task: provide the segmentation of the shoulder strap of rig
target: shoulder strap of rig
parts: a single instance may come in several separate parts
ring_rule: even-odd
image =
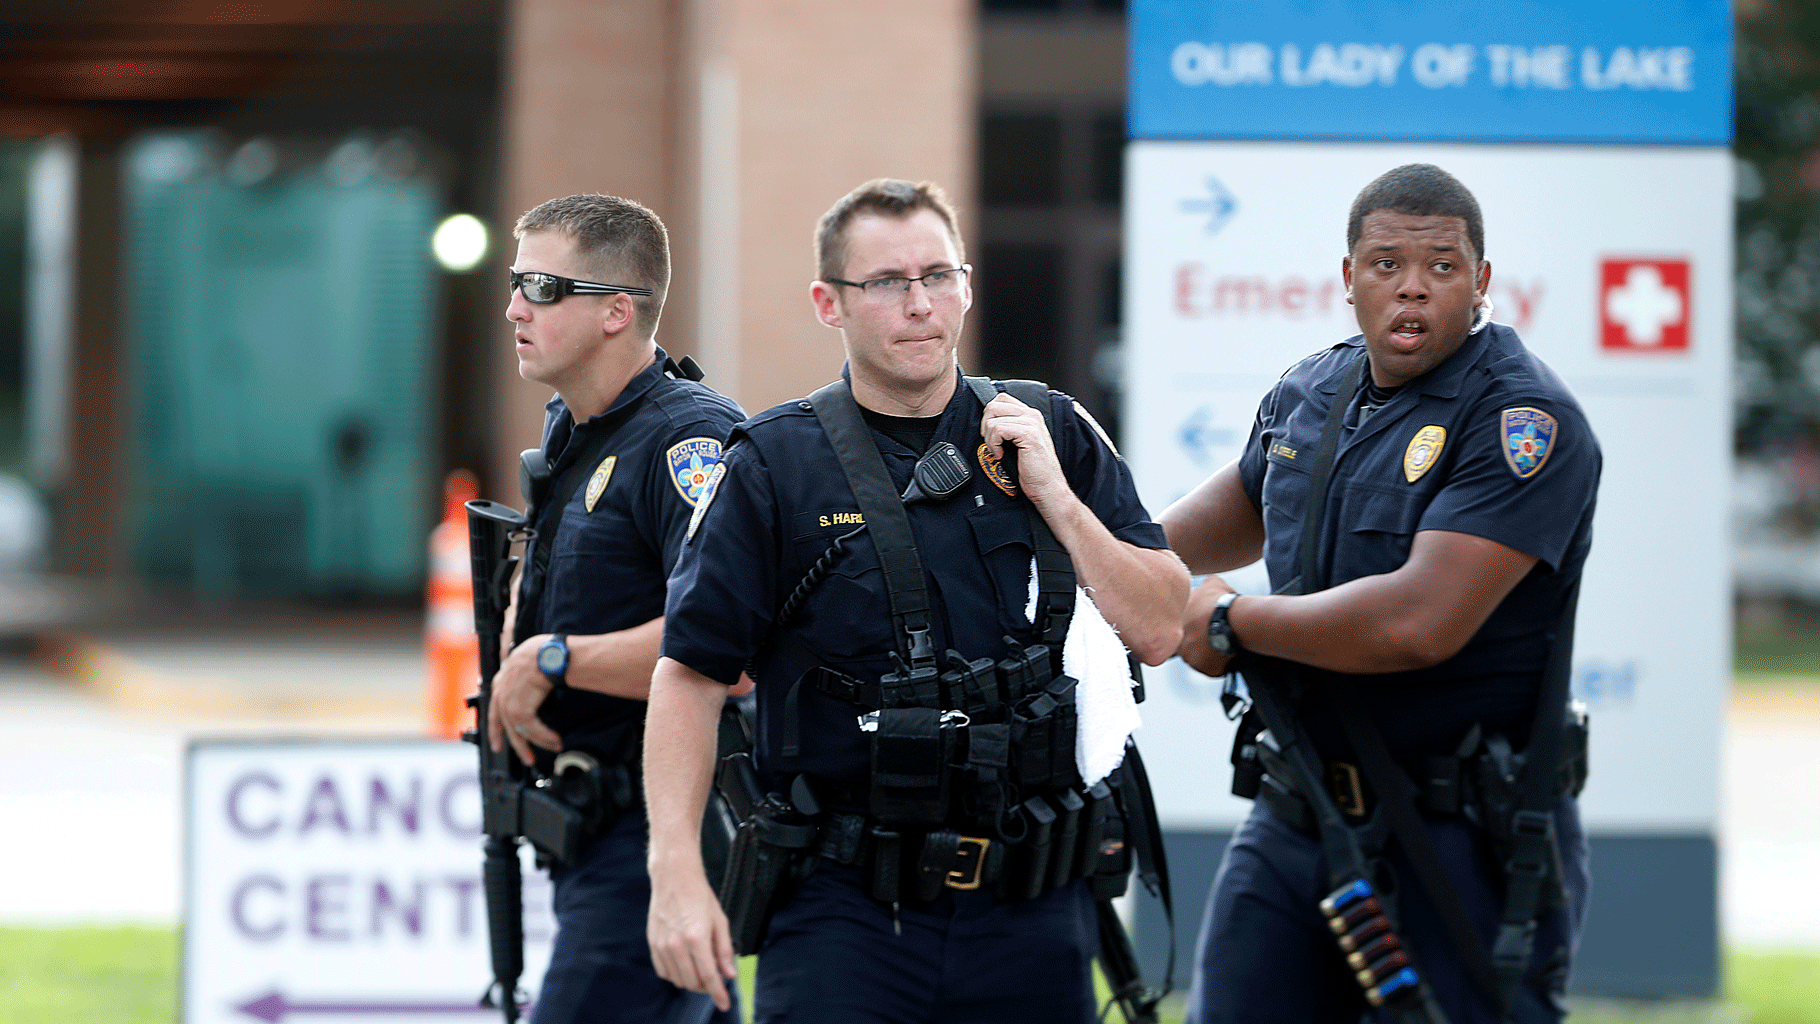
[[[1037,575],[1038,593],[1036,613],[1032,620],[1039,630],[1041,641],[1048,646],[1058,663],[1074,610],[1075,580],[1071,557],[1033,505],[1027,507],[1033,538],[1033,552]],[[988,378],[967,376],[962,378],[984,407],[1002,392],[1041,412],[1046,426],[1054,434],[1048,385],[1034,380],[1007,380],[996,384]],[[1015,483],[1015,452],[1007,450],[1001,462]]]

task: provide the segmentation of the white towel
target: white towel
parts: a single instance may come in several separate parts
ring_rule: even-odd
[[[1126,648],[1085,591],[1077,586],[1074,611],[1063,647],[1063,672],[1076,679],[1077,732],[1075,754],[1077,769],[1087,788],[1100,781],[1122,763],[1126,740],[1142,721],[1133,696]],[[1036,567],[1032,560],[1025,617],[1034,620],[1038,591]]]

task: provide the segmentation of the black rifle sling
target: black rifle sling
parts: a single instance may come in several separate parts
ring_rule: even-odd
[[[1352,686],[1342,682],[1331,682],[1321,690],[1333,706],[1377,799],[1390,831],[1402,847],[1449,936],[1467,976],[1490,1006],[1502,1013],[1499,982],[1488,953],[1437,851],[1416,807],[1414,785],[1391,756],[1381,734]]]
[[[1039,630],[1041,641],[1050,647],[1058,665],[1061,651],[1073,615],[1076,583],[1071,557],[1033,505],[1026,505],[1033,537],[1033,554],[1038,580],[1038,596],[1036,613],[1032,620]],[[1027,380],[1001,381],[1002,390],[1021,402],[1040,411],[1053,436],[1048,386],[1040,382]],[[1000,391],[989,378],[968,376],[963,378],[983,406],[991,402]],[[1008,466],[1016,460],[1005,460]]]
[[[1368,357],[1362,353],[1342,379],[1325,420],[1311,470],[1309,488],[1298,552],[1297,579],[1278,592],[1308,593],[1318,589],[1317,557],[1325,509],[1325,498],[1343,431],[1344,421],[1368,366]]]
[[[1295,717],[1295,705],[1300,689],[1297,664],[1241,652],[1237,660],[1238,671],[1247,678],[1253,706],[1257,709],[1283,757],[1302,778],[1294,780],[1314,812],[1329,870],[1330,882],[1337,886],[1354,878],[1370,880],[1369,862],[1326,789],[1318,759]],[[1329,410],[1313,458],[1300,550],[1298,577],[1276,590],[1277,594],[1298,595],[1307,592],[1306,584],[1314,579],[1314,538],[1319,536],[1325,493],[1340,441],[1344,417],[1362,379],[1369,360],[1362,354],[1343,377]]]
[[[1241,673],[1247,660],[1254,665],[1247,675],[1253,701],[1284,758],[1300,777],[1294,782],[1314,813],[1332,883],[1337,886],[1355,878],[1373,882],[1371,864],[1327,790],[1318,757],[1297,722],[1293,705],[1299,669],[1294,663],[1242,655]],[[1319,589],[1318,548],[1323,531],[1326,497],[1343,432],[1344,420],[1368,368],[1369,358],[1362,353],[1342,378],[1326,417],[1313,460],[1298,553],[1298,576],[1275,593],[1299,596]],[[1421,1005],[1403,1014],[1435,1024],[1444,1024],[1444,1018],[1423,975],[1419,990]],[[1289,679],[1273,678],[1287,672]]]
[[[602,421],[590,421],[591,438],[562,472],[560,490],[556,492],[547,525],[539,529],[531,551],[513,633],[515,643],[532,635],[547,580],[548,566],[566,508],[583,482],[591,477],[597,460],[643,405],[646,396],[641,396]]]
[[[1468,978],[1493,1008],[1501,1008],[1499,983],[1490,958],[1438,854],[1416,808],[1413,784],[1391,757],[1378,729],[1352,686],[1337,681],[1323,687],[1375,793],[1389,828],[1403,849],[1451,939]],[[1325,498],[1336,458],[1344,419],[1369,360],[1363,354],[1344,380],[1330,407],[1313,467],[1299,551],[1298,593],[1325,589],[1316,554],[1325,519]],[[1318,774],[1305,780],[1304,793],[1324,792],[1324,777]]]
[[[936,656],[929,633],[931,622],[927,589],[908,514],[846,379],[837,380],[813,392],[808,400],[839,461],[879,557],[893,621],[895,646],[907,665],[933,663]]]
[[[1160,901],[1166,919],[1169,951],[1161,994],[1166,995],[1172,990],[1176,956],[1176,930],[1173,914],[1173,900],[1164,841],[1147,772],[1136,744],[1128,739],[1125,758],[1120,770],[1120,784],[1125,796],[1124,806],[1129,827],[1128,841],[1133,845],[1139,879]]]
[[[1545,670],[1523,768],[1523,787],[1512,825],[1513,843],[1510,862],[1505,866],[1506,891],[1502,921],[1491,952],[1505,1008],[1512,1007],[1533,950],[1537,919],[1544,904],[1544,893],[1560,860],[1554,824],[1554,807],[1558,798],[1556,787],[1567,723],[1573,641],[1579,588],[1578,580],[1570,588]],[[1552,879],[1557,887],[1563,879]]]

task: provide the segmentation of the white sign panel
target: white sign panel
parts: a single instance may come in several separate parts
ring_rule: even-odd
[[[402,1024],[499,1019],[474,1004],[492,978],[481,872],[482,855],[476,757],[473,747],[457,742],[352,740],[316,742],[198,742],[188,752],[182,1020],[187,1024]],[[547,875],[530,867],[527,854],[524,893],[527,969],[520,985],[534,995],[547,963],[553,930]]]
[[[1579,606],[1573,689],[1593,710],[1592,780],[1581,804],[1590,827],[1709,831],[1716,821],[1718,746],[1730,651],[1730,601],[1725,519],[1730,478],[1731,158],[1723,150],[1415,144],[1136,142],[1128,148],[1125,450],[1148,508],[1159,511],[1240,452],[1263,394],[1298,359],[1359,332],[1340,279],[1348,210],[1360,188],[1387,169],[1416,160],[1436,163],[1462,180],[1482,204],[1495,314],[1569,382],[1602,442],[1605,459],[1593,543]],[[1231,826],[1250,806],[1229,796],[1226,755],[1233,728],[1220,719],[1217,684],[1175,661],[1153,674],[1141,738],[1165,822],[1174,827]],[[1261,565],[1229,577],[1242,592],[1268,591]]]

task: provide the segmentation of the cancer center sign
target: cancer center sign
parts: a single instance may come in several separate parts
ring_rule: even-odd
[[[1159,511],[1241,452],[1260,400],[1288,366],[1359,331],[1340,278],[1349,205],[1366,182],[1403,162],[1435,162],[1472,188],[1483,208],[1494,320],[1511,325],[1576,392],[1604,449],[1604,472],[1579,610],[1573,687],[1592,710],[1592,778],[1582,802],[1598,875],[1581,979],[1599,974],[1600,929],[1634,922],[1623,943],[1637,972],[1611,983],[1638,992],[1698,991],[1675,958],[1713,949],[1719,740],[1730,662],[1729,495],[1732,233],[1730,9],[1720,2],[1416,2],[1255,4],[1246,0],[1136,0],[1131,6],[1130,104],[1126,186],[1124,447],[1147,507]],[[1174,661],[1153,673],[1141,737],[1166,826],[1215,833],[1235,826],[1250,806],[1230,796],[1217,684]],[[1651,904],[1600,913],[1600,900],[1622,897],[1624,877],[1671,879],[1697,895],[1675,921]],[[1261,566],[1228,576],[1242,592],[1268,591]]]
[[[475,1002],[490,980],[476,759],[472,747],[456,741],[197,742],[189,748],[186,783],[186,869],[181,1020],[186,1024],[403,1024],[498,1019],[498,1011],[480,1011]],[[553,935],[547,876],[528,867],[525,872],[526,992],[535,993]]]

